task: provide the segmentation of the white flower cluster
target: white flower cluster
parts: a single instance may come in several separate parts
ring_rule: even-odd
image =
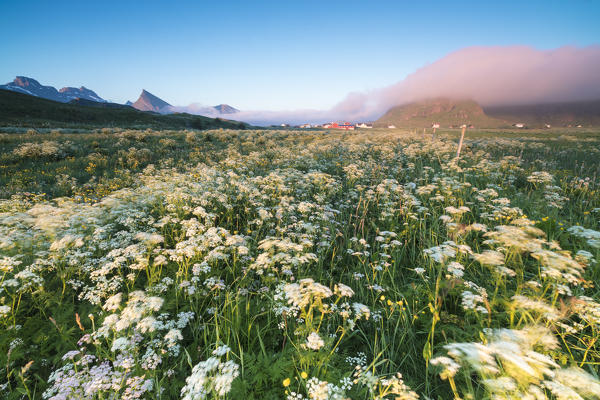
[[[230,391],[233,380],[239,376],[239,365],[232,360],[224,361],[221,359],[229,353],[230,348],[226,346],[218,346],[213,352],[213,356],[197,364],[193,367],[191,375],[186,379],[186,383],[181,392],[181,400],[200,400],[205,399],[212,395],[219,397],[223,397]]]

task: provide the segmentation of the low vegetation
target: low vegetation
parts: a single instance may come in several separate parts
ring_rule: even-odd
[[[460,159],[456,159],[457,131],[420,135],[389,129],[351,132],[230,130],[195,131],[131,130],[118,128],[93,131],[6,129],[0,136],[0,359],[0,387],[8,399],[213,399],[217,398],[276,399],[600,399],[600,292],[595,285],[600,279],[599,133],[468,132]]]

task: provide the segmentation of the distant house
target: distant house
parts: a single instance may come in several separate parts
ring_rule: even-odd
[[[545,128],[551,128],[551,125],[549,124],[545,124]]]
[[[312,125],[310,124],[303,124],[299,126],[299,128],[308,129],[308,128],[312,128]]]
[[[323,124],[323,128],[330,129],[350,130],[354,130],[355,126],[349,122],[333,122],[331,123]]]
[[[282,127],[288,127],[291,125],[283,123],[279,125]]]
[[[518,128],[523,128],[526,126],[522,123],[517,123],[512,125],[515,127]]]
[[[433,123],[432,125],[433,126],[431,127],[435,129],[440,128],[440,124],[438,123]]]
[[[353,130],[355,129],[354,125],[348,122],[343,122],[337,123],[333,122],[331,128],[335,129],[348,130]]]
[[[394,125],[388,125],[388,129],[396,129],[396,126]]]
[[[371,124],[363,123],[359,123],[355,125],[356,128],[371,129],[373,128],[373,125]]]

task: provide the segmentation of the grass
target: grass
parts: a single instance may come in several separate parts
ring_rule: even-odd
[[[121,398],[374,399],[523,398],[528,395],[552,399],[574,393],[585,399],[598,399],[600,293],[594,284],[600,280],[600,199],[598,186],[600,131],[468,131],[460,160],[454,159],[460,130],[438,130],[435,136],[388,129],[349,132],[253,130],[184,131],[107,129],[100,131],[63,130],[36,134],[3,133],[0,160],[0,309],[0,384],[9,398]]]

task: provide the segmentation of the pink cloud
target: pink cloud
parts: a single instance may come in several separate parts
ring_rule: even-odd
[[[525,104],[600,99],[600,46],[594,46],[579,48],[569,46],[551,50],[539,50],[524,46],[510,46],[508,47],[470,47],[454,52],[431,64],[423,67],[396,84],[370,92],[362,96],[363,104],[357,104],[358,95],[352,94],[333,108],[332,112],[344,113],[351,109],[350,116],[361,118],[376,118],[393,106],[434,97],[447,97],[461,99],[472,99],[485,106]]]

